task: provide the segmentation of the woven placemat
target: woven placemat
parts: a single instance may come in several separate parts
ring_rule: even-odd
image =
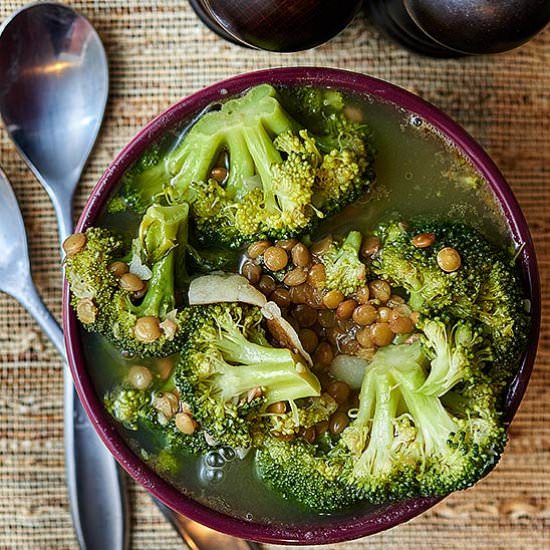
[[[337,39],[318,49],[286,56],[242,49],[220,40],[199,23],[185,0],[82,0],[68,3],[89,17],[104,40],[111,66],[111,95],[103,131],[82,179],[75,206],[79,213],[92,186],[117,152],[149,120],[176,100],[217,80],[259,68],[286,65],[334,66],[372,74],[412,90],[443,109],[471,132],[489,151],[511,184],[525,212],[536,240],[543,285],[543,332],[537,363],[528,391],[512,427],[510,443],[497,470],[471,490],[454,495],[423,516],[390,531],[357,542],[338,545],[338,549],[504,549],[540,549],[550,547],[550,339],[548,328],[550,245],[550,31],[518,50],[504,55],[447,61],[428,60],[405,52],[380,35],[361,14]],[[76,548],[64,482],[63,450],[62,363],[30,317],[13,299],[0,294],[0,549]],[[35,280],[48,306],[59,316],[61,299],[59,261],[55,219],[47,196],[20,160],[3,129],[0,133],[0,161],[16,190],[26,220]],[[185,547],[141,488],[130,482],[132,513],[132,549],[169,549]],[[0,21],[26,1],[0,0]]]

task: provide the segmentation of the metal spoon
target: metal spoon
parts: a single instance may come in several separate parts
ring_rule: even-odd
[[[71,9],[60,4],[40,3],[24,7],[9,18],[0,29],[0,115],[19,152],[50,196],[58,219],[59,237],[62,242],[72,230],[72,198],[83,168],[99,131],[107,98],[108,86],[107,60],[100,39],[90,23]],[[125,500],[115,462],[103,446],[89,423],[74,389],[70,375],[65,369],[65,436],[67,481],[74,524],[81,548],[105,550],[116,550],[125,547]],[[61,354],[65,355],[61,330],[42,303],[31,280],[24,228],[21,220],[19,226],[18,252],[12,255],[26,258],[15,276],[8,275],[11,286],[4,284],[0,289],[14,296],[32,313]],[[205,529],[156,502],[189,546],[200,550],[258,548],[255,544]],[[0,220],[6,240],[16,241],[5,214]],[[10,272],[9,261],[4,270]]]
[[[67,473],[74,525],[81,548],[96,549],[123,549],[126,538],[125,505],[123,498],[122,481],[119,470],[88,421],[79,401],[76,397],[73,403],[73,432],[66,430],[65,441],[67,459]],[[16,198],[6,177],[0,168],[0,265],[0,290],[14,297],[30,312],[64,359],[65,353],[62,329],[43,303],[32,280],[24,222]],[[66,379],[70,379],[70,374],[66,374]],[[69,389],[73,392],[72,383]]]
[[[0,29],[0,113],[7,129],[19,152],[50,196],[57,216],[60,241],[64,240],[72,231],[72,198],[83,168],[97,136],[103,116],[108,94],[108,72],[106,56],[98,35],[87,20],[69,8],[56,4],[42,3],[28,6],[15,13]],[[82,549],[123,549],[127,545],[125,495],[116,463],[89,423],[74,389],[69,371],[64,369],[64,425],[66,473],[72,517],[79,543]],[[27,255],[24,227],[20,219],[14,221],[15,226],[7,225],[7,216],[17,217],[19,211],[15,202],[8,211],[3,200],[2,209],[6,211],[1,218],[6,243],[20,258],[16,278],[9,276],[11,286],[4,288],[28,308],[64,356],[62,332],[55,322],[45,311],[31,280]],[[16,258],[4,268],[10,274]],[[4,189],[3,194],[13,203],[15,199]],[[2,262],[8,256],[3,251]],[[18,235],[12,234],[17,225]]]

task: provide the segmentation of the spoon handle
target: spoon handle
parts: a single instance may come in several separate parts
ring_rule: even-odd
[[[89,422],[74,388],[68,367],[65,363],[64,376],[64,430],[66,473],[71,513],[80,548],[84,550],[119,550],[127,547],[126,495],[124,479],[114,460],[103,445]],[[30,277],[16,297],[36,320],[61,356],[65,359],[65,350],[62,330],[41,299]]]

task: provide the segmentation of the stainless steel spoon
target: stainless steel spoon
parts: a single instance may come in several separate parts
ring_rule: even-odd
[[[79,543],[82,548],[95,549],[120,549],[124,547],[126,537],[125,505],[122,475],[114,461],[102,444],[86,416],[76,396],[72,404],[74,434],[69,429],[65,434],[67,461],[67,472],[73,519]],[[4,173],[0,170],[0,265],[0,290],[16,298],[34,317],[61,356],[65,358],[65,352],[62,329],[43,303],[32,280],[24,222],[16,198]],[[66,373],[65,378],[70,381],[70,374]],[[72,384],[68,389],[73,390]]]
[[[61,242],[72,230],[72,204],[73,194],[100,127],[107,98],[108,86],[107,60],[99,37],[88,21],[68,7],[53,3],[40,3],[24,7],[9,18],[0,29],[0,115],[18,150],[49,195],[55,208]],[[90,550],[118,550],[126,545],[125,499],[115,463],[91,427],[75,392],[67,368],[65,374],[65,436],[67,481],[74,524],[81,547]],[[20,221],[18,251],[12,255],[26,258],[15,276],[7,275],[11,285],[3,284],[0,289],[14,296],[32,313],[61,354],[65,355],[61,330],[42,303],[30,278],[29,264],[23,225]],[[191,548],[201,550],[259,548],[256,544],[211,531],[177,514],[160,503],[155,502]],[[5,215],[0,220],[6,240],[16,240]],[[4,270],[9,273],[9,261]],[[0,273],[4,264],[0,260]]]
[[[57,216],[60,241],[64,240],[72,231],[72,198],[83,168],[97,136],[103,116],[108,94],[108,73],[107,60],[101,41],[90,23],[71,9],[58,4],[42,3],[28,6],[15,13],[0,29],[0,113],[7,130],[20,153],[50,196]],[[66,477],[73,520],[80,547],[89,550],[121,550],[127,547],[125,493],[116,463],[89,423],[74,389],[69,371],[64,369],[64,424]],[[13,286],[5,291],[15,296],[31,311],[60,352],[65,355],[61,330],[45,312],[29,277],[29,265],[27,259],[19,263],[18,279],[9,278]],[[24,235],[23,223],[17,222],[19,241],[13,236],[4,240],[19,245]],[[6,216],[15,214],[8,210],[0,220],[7,231],[12,229],[6,222]]]

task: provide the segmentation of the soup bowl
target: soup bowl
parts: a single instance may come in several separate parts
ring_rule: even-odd
[[[81,232],[95,223],[124,173],[147,148],[172,128],[194,116],[211,103],[228,98],[260,83],[288,86],[307,85],[330,87],[392,105],[428,123],[432,129],[465,158],[486,181],[502,214],[513,242],[522,245],[518,258],[527,296],[531,303],[531,324],[527,347],[517,373],[508,390],[505,403],[505,420],[509,425],[524,394],[534,363],[539,332],[540,310],[539,280],[534,247],[526,221],[510,188],[496,166],[479,144],[458,125],[435,107],[416,96],[391,84],[362,74],[327,68],[284,68],[258,71],[234,77],[208,87],[176,103],[148,124],[118,155],[103,175],[90,195],[76,229]],[[215,510],[182,493],[148,466],[128,445],[95,390],[84,352],[79,324],[69,304],[69,289],[65,283],[63,298],[63,317],[68,360],[79,396],[92,423],[102,440],[123,468],[149,492],[172,509],[211,528],[239,537],[262,542],[294,544],[320,544],[333,543],[374,534],[417,516],[439,502],[439,498],[421,498],[350,512],[347,516],[325,517],[312,523],[290,524],[270,522],[249,521]]]

